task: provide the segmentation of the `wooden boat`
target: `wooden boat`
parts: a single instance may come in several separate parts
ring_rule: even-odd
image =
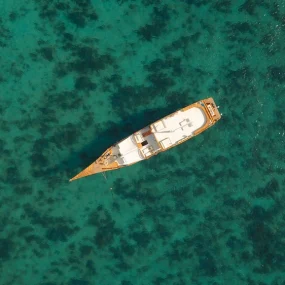
[[[201,133],[216,123],[221,117],[213,98],[208,98],[192,104],[173,113],[147,126],[115,144],[107,149],[100,157],[85,169],[71,179],[69,180],[72,181],[87,176],[128,166],[143,160],[148,159],[159,153],[167,150],[182,143],[191,138]]]

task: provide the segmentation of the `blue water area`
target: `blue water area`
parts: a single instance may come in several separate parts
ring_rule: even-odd
[[[138,1],[110,0],[32,0],[2,1],[0,21],[0,146],[1,156],[0,193],[0,285],[165,285],[225,285],[285,285],[285,195],[284,191],[285,179],[285,1],[255,0],[183,0],[142,0]],[[130,167],[106,173],[106,179],[100,174],[69,183],[68,180],[100,156],[109,146],[158,119],[192,103],[212,96],[224,115],[217,124],[200,135],[166,152]]]

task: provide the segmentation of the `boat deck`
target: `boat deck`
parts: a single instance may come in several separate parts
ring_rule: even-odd
[[[201,129],[207,122],[205,111],[197,106],[192,106],[192,107],[184,110],[180,110],[144,128],[118,143],[116,147],[120,155],[117,161],[119,165],[129,165],[147,158],[160,151],[165,150],[193,136],[197,130]]]
[[[152,155],[156,152],[160,150],[160,147],[155,138],[149,126],[148,126],[130,136],[117,144],[118,149],[121,155],[116,161],[121,165],[127,165],[146,159]]]
[[[202,108],[197,107],[193,107],[183,111],[179,110],[173,114],[154,123],[151,126],[152,131],[157,141],[161,146],[163,150],[169,148],[183,140],[184,140],[194,135],[196,131],[204,126],[207,122],[207,118],[205,113]]]

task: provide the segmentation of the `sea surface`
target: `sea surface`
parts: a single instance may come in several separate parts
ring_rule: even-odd
[[[0,187],[0,285],[268,285],[285,285],[285,36],[285,1],[263,0],[183,0],[143,0],[139,1],[109,0],[0,0],[0,146],[1,156]],[[208,97],[213,97],[223,115],[217,124],[202,134],[164,153],[130,167],[106,173],[106,179],[100,174],[69,183],[68,180],[93,161],[108,147],[139,129],[180,108]]]

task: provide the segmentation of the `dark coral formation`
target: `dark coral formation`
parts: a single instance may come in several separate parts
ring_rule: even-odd
[[[139,28],[137,32],[141,39],[145,40],[146,41],[151,41],[152,39],[156,39],[163,35],[167,26],[169,19],[170,21],[170,16],[168,10],[169,9],[167,5],[163,5],[160,7],[153,7],[153,10],[150,16],[151,20],[150,23],[145,24],[144,26]]]

